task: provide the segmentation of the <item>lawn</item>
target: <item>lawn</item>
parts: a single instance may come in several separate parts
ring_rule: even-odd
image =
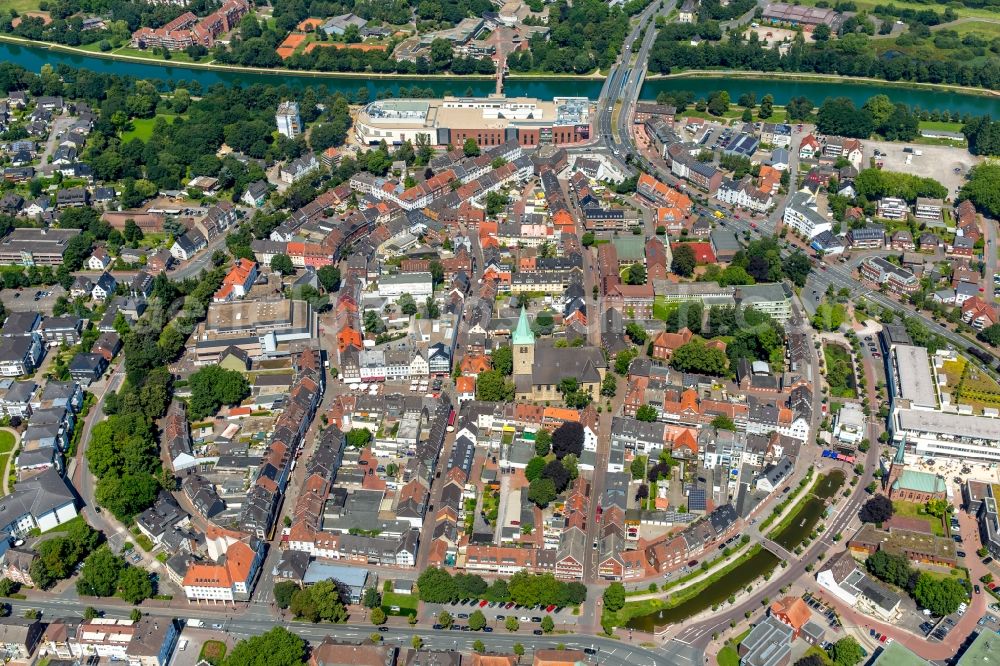
[[[16,441],[15,437],[9,432],[4,430],[0,430],[0,454],[10,453],[14,448]]]
[[[933,121],[919,121],[919,129],[924,130],[934,130],[954,132],[961,132],[963,124],[959,122]]]
[[[4,3],[5,8],[15,10],[20,14],[29,11],[39,11],[39,0],[6,0]]]
[[[220,641],[214,640],[208,640],[202,646],[199,656],[199,661],[203,660],[214,666],[218,666],[223,662],[227,649],[226,644]]]
[[[132,129],[123,133],[121,139],[124,144],[134,138],[138,138],[145,142],[151,138],[155,121],[157,117],[164,117],[171,124],[176,116],[173,114],[158,114],[152,118],[144,119],[136,119],[132,121]]]
[[[923,520],[928,524],[931,530],[934,535],[943,537],[947,536],[944,526],[943,521],[925,513],[923,505],[917,503],[900,501],[893,501],[894,515],[910,518]]]
[[[740,662],[740,657],[736,649],[739,644],[744,640],[751,630],[749,629],[728,642],[719,652],[717,658],[718,666],[739,666]]]
[[[383,592],[382,599],[382,609],[389,615],[410,615],[416,613],[419,600],[417,596],[412,594],[402,594],[391,592]],[[395,607],[399,607],[399,611],[391,610]]]

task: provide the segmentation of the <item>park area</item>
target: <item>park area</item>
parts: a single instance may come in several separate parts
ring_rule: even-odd
[[[942,392],[951,394],[951,404],[971,406],[974,414],[981,415],[985,408],[1000,409],[1000,385],[987,374],[963,357],[944,361],[939,371],[939,382],[942,375],[945,379],[945,383],[941,385]]]
[[[841,344],[826,342],[823,347],[826,370],[826,377],[832,397],[847,398],[857,398],[856,387],[856,380],[850,351]]]
[[[131,129],[123,132],[121,138],[122,144],[126,143],[135,138],[137,138],[145,142],[149,141],[152,136],[155,123],[158,118],[164,118],[167,123],[172,123],[177,116],[174,114],[158,114],[151,118],[141,119],[137,118],[130,121]]]

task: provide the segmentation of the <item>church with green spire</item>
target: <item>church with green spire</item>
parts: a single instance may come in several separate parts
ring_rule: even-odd
[[[936,474],[914,470],[906,469],[905,456],[905,437],[899,443],[889,471],[885,478],[884,490],[889,499],[923,504],[932,499],[946,499],[946,482],[944,478]]]
[[[551,340],[537,340],[526,310],[522,306],[517,325],[512,333],[513,373],[517,400],[558,402],[563,399],[558,389],[560,382],[567,377],[576,378],[580,390],[589,392],[596,402],[599,398],[600,385],[607,371],[607,364],[600,349],[591,346],[577,347],[555,347]]]

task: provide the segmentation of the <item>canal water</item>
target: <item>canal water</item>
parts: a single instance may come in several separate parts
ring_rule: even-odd
[[[436,95],[452,94],[461,95],[469,91],[476,95],[486,95],[494,92],[494,82],[490,80],[340,77],[276,72],[272,74],[235,72],[205,69],[178,64],[138,63],[0,42],[0,60],[16,63],[37,72],[43,64],[64,65],[107,73],[114,73],[173,82],[197,80],[204,88],[218,83],[244,85],[257,83],[284,84],[294,87],[319,86],[334,92],[353,93],[363,86],[368,88],[372,97],[382,90],[397,93],[401,87],[417,87],[433,90]],[[859,105],[873,95],[883,93],[895,101],[929,110],[946,110],[1000,117],[1000,98],[906,86],[818,81],[802,81],[734,78],[730,77],[700,77],[649,80],[643,87],[640,97],[651,101],[661,91],[688,90],[703,98],[713,91],[725,89],[735,101],[743,92],[754,91],[759,101],[765,94],[772,94],[776,104],[784,104],[793,96],[805,96],[818,105],[829,96],[847,96]],[[505,93],[510,96],[525,96],[547,99],[560,96],[586,96],[596,100],[603,84],[602,79],[525,79],[509,78],[505,84]]]
[[[763,549],[734,569],[722,579],[696,596],[676,606],[632,619],[626,626],[631,629],[654,632],[666,625],[680,622],[726,600],[758,578],[771,571],[778,565],[778,557]],[[842,470],[834,470],[820,478],[791,524],[775,537],[774,541],[790,551],[800,544],[814,528],[825,509],[827,500],[833,497],[843,485],[846,477]]]
[[[827,499],[831,498],[838,491],[845,481],[845,474],[839,470],[834,470],[820,478],[808,499],[804,500],[799,510],[788,525],[773,537],[774,541],[786,549],[791,551],[800,544],[812,531],[825,511]]]
[[[723,579],[706,589],[696,596],[674,607],[631,619],[626,626],[630,629],[656,633],[662,626],[680,622],[718,604],[725,602],[729,597],[745,587],[758,578],[771,571],[778,565],[779,559],[767,550],[761,549],[760,551],[727,574]]]

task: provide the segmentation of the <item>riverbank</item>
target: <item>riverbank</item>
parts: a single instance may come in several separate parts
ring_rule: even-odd
[[[281,76],[302,76],[318,78],[353,79],[363,80],[372,79],[440,81],[494,81],[496,77],[490,74],[465,74],[459,75],[448,72],[433,74],[410,74],[363,72],[301,70],[281,67],[271,68],[192,61],[187,59],[180,61],[167,60],[155,55],[138,55],[127,53],[105,52],[50,42],[35,41],[11,35],[0,33],[0,42],[6,42],[30,48],[36,48],[110,60],[156,65],[166,68],[195,68],[213,71]],[[602,81],[607,75],[599,70],[587,74],[533,73],[508,73],[504,80],[547,81],[583,80],[592,81]]]
[[[863,84],[903,89],[919,88],[930,91],[950,92],[987,97],[999,97],[1000,92],[982,88],[953,85],[904,81],[891,81],[870,77],[851,77],[819,73],[765,72],[726,69],[728,70],[689,70],[668,74],[647,74],[646,80],[650,82],[690,78],[706,79],[719,78],[768,81],[776,79],[788,81]]]
[[[300,70],[287,68],[270,68],[221,64],[213,62],[171,61],[160,57],[98,51],[50,42],[36,41],[0,33],[0,41],[22,46],[108,60],[154,65],[166,68],[193,68],[211,71],[261,75],[306,77],[322,79],[341,79],[401,81],[408,80],[435,82],[465,81],[472,82],[494,81],[496,76],[480,74],[457,75],[452,73],[426,74],[413,74]],[[794,82],[862,84],[879,87],[947,92],[986,97],[1000,97],[1000,91],[948,84],[922,83],[903,81],[890,81],[869,77],[853,77],[816,73],[766,72],[727,69],[723,70],[689,70],[668,74],[646,74],[646,82],[691,79],[780,80]],[[511,81],[604,81],[606,73],[596,70],[587,74],[535,73],[509,73],[504,78]]]

